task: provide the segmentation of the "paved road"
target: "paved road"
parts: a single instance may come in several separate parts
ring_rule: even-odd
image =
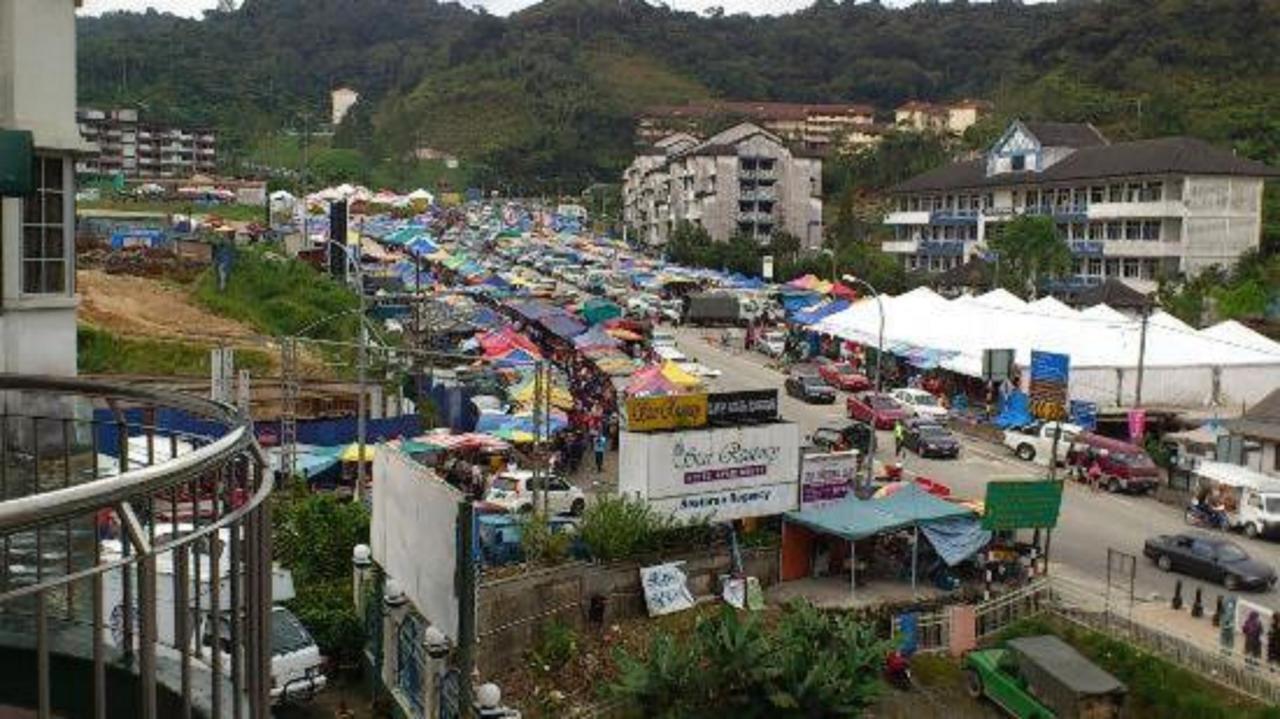
[[[1068,484],[1058,528],[1053,533],[1049,552],[1056,571],[1105,586],[1108,547],[1137,556],[1135,593],[1140,600],[1158,594],[1165,602],[1172,594],[1176,576],[1162,573],[1141,555],[1143,542],[1149,536],[1186,530],[1180,509],[1147,498],[1091,492],[1079,485]],[[1002,447],[961,435],[962,451],[960,460],[925,460],[908,452],[903,462],[907,471],[946,482],[958,495],[983,498],[987,481],[1042,476],[1045,468],[1018,460]],[[766,366],[768,360],[761,354],[744,352],[740,347],[727,350],[705,341],[704,335],[716,336],[717,331],[686,328],[677,331],[678,346],[686,355],[723,373],[712,384],[715,389],[781,388],[785,375]],[[809,405],[782,394],[780,406],[783,418],[799,423],[804,436],[821,426],[844,424],[844,395],[833,405]],[[1252,556],[1280,567],[1280,543],[1234,537]],[[1195,587],[1204,586],[1207,611],[1212,611],[1213,597],[1224,589],[1184,577],[1184,598],[1189,606]],[[1252,600],[1280,611],[1280,592],[1274,591],[1262,594],[1245,594]],[[889,432],[880,432],[877,457],[885,461],[892,456],[892,438]]]

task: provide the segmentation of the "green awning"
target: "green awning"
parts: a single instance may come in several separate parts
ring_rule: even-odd
[[[912,483],[887,497],[863,500],[850,496],[838,503],[806,511],[790,512],[785,515],[786,521],[805,526],[815,531],[840,537],[852,541],[887,532],[956,517],[973,516],[971,509],[939,499]]]

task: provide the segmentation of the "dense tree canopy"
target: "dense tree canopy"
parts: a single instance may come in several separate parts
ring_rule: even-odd
[[[904,99],[990,98],[996,102],[997,116],[974,132],[977,143],[1012,116],[1095,122],[1115,139],[1181,132],[1200,136],[1274,163],[1280,156],[1280,63],[1280,4],[1269,0],[1076,0],[1026,5],[1016,2],[922,2],[898,9],[871,2],[819,0],[806,10],[780,17],[689,13],[637,0],[549,0],[505,19],[435,0],[247,0],[239,10],[212,12],[199,22],[160,14],[115,14],[79,20],[80,99],[87,103],[138,103],[151,118],[217,126],[232,148],[247,148],[264,135],[326,117],[328,90],[344,83],[358,89],[382,159],[400,162],[414,145],[444,149],[478,162],[487,183],[537,191],[578,189],[593,182],[615,180],[632,153],[634,112],[646,105],[707,97],[869,102],[886,111]],[[371,137],[368,125],[356,136]]]

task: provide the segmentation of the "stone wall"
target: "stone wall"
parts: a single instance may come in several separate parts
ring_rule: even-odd
[[[484,676],[513,667],[534,646],[544,623],[560,621],[582,631],[590,629],[588,615],[594,597],[603,598],[603,625],[647,615],[639,575],[640,567],[683,560],[690,590],[698,598],[718,595],[720,574],[728,574],[731,562],[728,547],[717,547],[704,552],[606,564],[575,562],[482,581],[478,589],[477,606],[477,665]],[[777,547],[742,550],[745,574],[757,577],[764,588],[778,582],[779,556]]]

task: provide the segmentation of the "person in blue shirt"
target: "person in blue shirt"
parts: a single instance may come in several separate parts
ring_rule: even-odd
[[[603,471],[604,458],[608,443],[608,436],[602,431],[596,434],[594,441],[595,459],[596,469],[598,474]]]

